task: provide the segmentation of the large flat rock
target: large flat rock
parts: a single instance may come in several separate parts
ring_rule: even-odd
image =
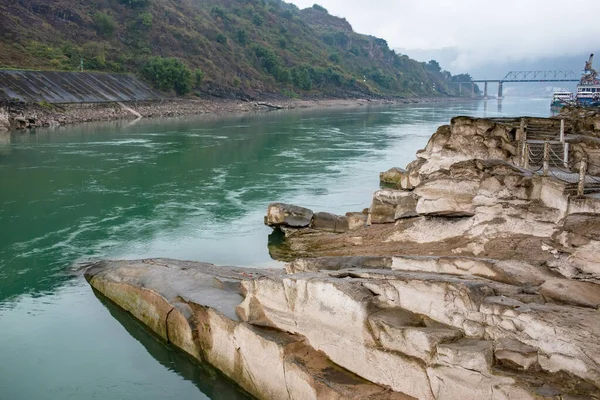
[[[282,275],[284,271],[262,270],[214,266],[210,264],[160,259],[149,260],[100,262],[87,268],[85,275],[92,287],[138,319],[163,339],[186,352],[200,362],[206,362],[217,368],[251,394],[260,399],[342,399],[409,400],[411,397],[372,383],[344,369],[310,346],[303,337],[280,330],[268,329],[240,321],[234,309],[244,298],[241,283],[253,279],[260,280]],[[261,316],[253,315],[254,320],[260,320]]]

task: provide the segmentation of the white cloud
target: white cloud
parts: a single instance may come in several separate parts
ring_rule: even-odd
[[[600,36],[600,23],[598,23],[598,0],[448,0],[316,0],[318,4],[327,8],[331,14],[347,18],[357,32],[371,34],[386,39],[392,48],[425,49],[458,48],[458,57],[453,61],[452,69],[465,70],[487,64],[492,60],[507,61],[529,60],[545,57],[580,54],[594,51]],[[312,6],[314,0],[290,0],[300,8]]]

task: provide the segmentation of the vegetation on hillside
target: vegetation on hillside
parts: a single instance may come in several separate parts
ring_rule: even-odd
[[[421,63],[395,53],[384,39],[355,33],[347,20],[330,15],[326,9],[318,5],[302,10],[280,0],[98,0],[91,2],[72,0],[30,0],[26,2],[11,0],[0,3],[0,67],[42,69],[78,70],[82,59],[86,70],[118,72],[136,72],[163,90],[172,90],[180,95],[199,90],[213,95],[255,97],[261,94],[274,94],[320,96],[360,96],[365,95],[408,96],[458,95],[458,87],[452,74],[442,70],[437,62]]]

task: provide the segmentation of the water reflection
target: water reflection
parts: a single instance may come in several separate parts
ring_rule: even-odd
[[[121,309],[101,294],[93,291],[97,298],[107,309],[112,317],[121,324],[129,334],[143,346],[152,357],[167,369],[175,372],[186,380],[191,382],[205,395],[212,400],[248,400],[253,398],[246,394],[221,373],[208,365],[199,363],[180,351],[164,343],[150,332],[129,314]]]

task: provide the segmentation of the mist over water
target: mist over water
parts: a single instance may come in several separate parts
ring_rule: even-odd
[[[437,128],[457,115],[490,116],[549,116],[549,99],[495,101],[330,110],[310,110],[229,116],[92,124],[12,134],[0,144],[0,399],[84,399],[244,398],[227,381],[209,369],[202,373],[190,360],[167,348],[121,311],[99,301],[82,278],[75,263],[89,259],[166,257],[252,267],[277,267],[281,264],[269,258],[267,243],[271,230],[263,225],[263,216],[270,201],[290,202],[317,210],[340,213],[368,208],[372,192],[378,188],[378,173],[393,166],[405,167]]]

